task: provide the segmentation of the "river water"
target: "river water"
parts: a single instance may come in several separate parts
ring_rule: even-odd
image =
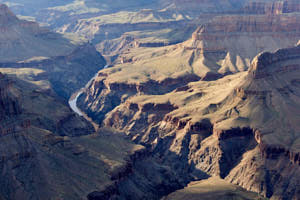
[[[90,118],[87,118],[86,114],[81,111],[77,106],[77,101],[79,97],[84,91],[87,88],[92,84],[93,80],[97,77],[98,73],[98,71],[88,82],[85,86],[85,87],[82,88],[78,91],[73,94],[69,100],[69,102],[68,102],[70,107],[73,111],[79,115],[84,117],[88,120],[90,121]],[[105,68],[104,69],[108,67],[108,65],[107,65],[103,67]]]

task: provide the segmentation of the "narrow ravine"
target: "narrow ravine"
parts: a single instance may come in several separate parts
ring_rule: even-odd
[[[77,107],[77,101],[79,97],[84,91],[85,89],[89,87],[95,78],[97,77],[98,73],[98,71],[88,82],[85,86],[76,92],[70,97],[69,102],[68,102],[71,109],[80,116],[84,117],[84,118],[90,122],[91,122],[95,129],[97,131],[99,127],[100,126],[96,123],[82,111]],[[108,65],[106,65],[105,64],[104,69],[108,67]]]

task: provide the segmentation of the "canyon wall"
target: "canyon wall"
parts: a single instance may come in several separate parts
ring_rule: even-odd
[[[248,71],[226,76],[216,81],[203,81],[190,83],[170,92],[167,91],[161,94],[149,94],[145,92],[138,92],[134,89],[131,93],[125,93],[125,87],[105,89],[106,93],[102,93],[101,98],[108,98],[112,91],[117,92],[123,96],[122,101],[116,102],[115,108],[100,118],[94,117],[102,122],[104,127],[111,127],[126,133],[133,141],[144,144],[151,149],[152,154],[160,158],[160,162],[169,166],[180,174],[188,174],[197,179],[203,178],[203,172],[212,176],[219,176],[230,182],[238,185],[272,199],[297,199],[299,192],[297,185],[299,185],[299,151],[297,142],[299,137],[299,126],[297,114],[299,109],[299,86],[298,81],[300,61],[299,56],[299,46],[293,48],[280,50],[274,53],[264,53],[257,56],[252,62]],[[86,98],[92,98],[102,92],[100,82],[101,72],[98,79],[89,89]],[[102,77],[102,87],[104,87],[107,78]],[[98,105],[105,107],[105,103],[98,101]],[[94,100],[92,105],[96,105]]]
[[[67,99],[77,90],[84,86],[93,75],[106,64],[104,59],[91,44],[76,45],[59,34],[52,32],[46,28],[42,28],[36,23],[18,19],[5,5],[1,4],[0,9],[0,68],[34,68],[44,70],[56,92],[61,96]],[[81,73],[83,69],[85,73]]]

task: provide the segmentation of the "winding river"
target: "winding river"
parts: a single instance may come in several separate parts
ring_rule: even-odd
[[[84,117],[84,118],[92,123],[96,130],[100,127],[95,123],[94,123],[90,117],[89,117],[82,111],[77,107],[77,101],[79,97],[84,91],[87,88],[92,84],[93,80],[97,77],[98,73],[98,71],[88,82],[85,86],[76,92],[70,97],[69,102],[68,102],[71,109],[80,116]],[[106,65],[105,64],[104,69],[108,67],[108,65]]]

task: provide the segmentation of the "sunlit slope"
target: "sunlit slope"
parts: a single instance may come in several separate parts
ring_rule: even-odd
[[[125,132],[131,136],[133,140],[153,145],[154,151],[173,167],[183,166],[183,170],[188,168],[190,174],[200,170],[214,176],[219,176],[248,190],[255,191],[269,198],[276,199],[286,195],[290,198],[297,196],[299,192],[297,186],[299,182],[299,140],[300,136],[299,117],[299,64],[300,46],[291,48],[279,50],[274,53],[263,53],[254,58],[248,71],[226,76],[215,81],[198,81],[183,85],[170,92],[166,92],[166,82],[161,82],[161,86],[142,84],[128,84],[115,83],[108,81],[110,76],[106,76],[104,71],[100,73],[98,79],[89,89],[90,93],[83,99],[85,107],[94,119],[98,120],[108,127],[112,127]],[[113,100],[117,104],[115,108],[110,107],[109,100]],[[111,95],[118,92],[121,96]],[[101,99],[96,95],[102,94]],[[288,180],[291,184],[285,185]],[[117,97],[121,99],[118,103]]]
[[[194,200],[199,200],[203,199],[208,200],[264,200],[264,198],[255,193],[247,191],[235,185],[229,183],[219,178],[214,177],[206,180],[191,183],[185,188],[172,193],[163,199],[166,200],[181,200],[185,199]]]
[[[58,34],[50,32],[49,30],[39,27],[37,23],[20,20],[13,14],[8,9],[5,5],[1,5],[0,10],[0,28],[1,32],[0,39],[0,52],[1,62],[19,61],[28,59],[32,57],[42,56],[45,57],[58,56],[69,53],[76,47],[69,42],[69,41]]]
[[[44,77],[47,76],[55,91],[61,96],[67,98],[74,92],[81,87],[100,69],[106,64],[105,59],[96,50],[91,44],[85,43],[80,39],[55,33],[47,29],[39,27],[38,23],[21,20],[14,15],[6,6],[1,4],[0,7],[0,28],[1,32],[0,37],[0,68],[32,68],[45,71]]]

